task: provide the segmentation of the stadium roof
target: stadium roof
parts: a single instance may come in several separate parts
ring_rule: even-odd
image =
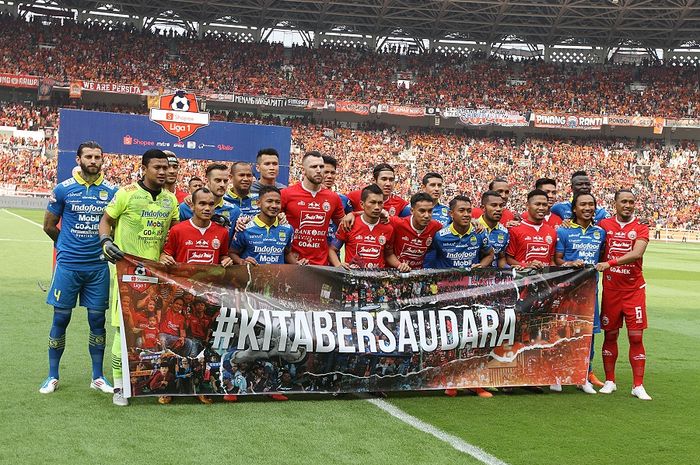
[[[262,28],[280,27],[319,32],[341,31],[379,37],[400,36],[422,39],[452,39],[494,43],[515,39],[526,43],[552,45],[566,43],[601,46],[631,45],[652,48],[675,48],[685,46],[697,46],[700,41],[700,0],[398,0],[137,0],[118,0],[107,3],[82,0],[54,0],[54,4],[80,10],[115,9],[122,13],[144,17],[157,17],[164,14],[173,15],[184,21],[226,23]]]

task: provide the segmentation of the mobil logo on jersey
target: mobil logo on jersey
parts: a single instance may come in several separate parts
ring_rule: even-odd
[[[150,120],[158,124],[168,133],[176,137],[181,141],[191,136],[199,129],[209,125],[209,112],[199,112],[198,103],[195,94],[182,91],[178,91],[173,94],[164,95],[160,97],[159,108],[151,108],[149,116]]]

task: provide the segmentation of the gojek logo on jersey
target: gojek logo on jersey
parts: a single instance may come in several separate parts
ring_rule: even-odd
[[[199,129],[209,125],[209,112],[199,112],[197,100],[195,94],[180,90],[173,94],[160,96],[159,108],[151,108],[149,116],[150,120],[161,126],[166,132],[176,137],[181,141],[191,136]]]

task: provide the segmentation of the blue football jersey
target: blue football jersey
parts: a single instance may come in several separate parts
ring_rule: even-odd
[[[564,202],[559,202],[555,204],[551,207],[551,212],[559,216],[563,220],[571,219],[573,216],[572,205],[571,201],[566,201]],[[597,207],[595,213],[594,220],[596,223],[606,218],[610,217],[609,212],[603,207]]]
[[[224,201],[225,201],[236,206],[240,209],[242,216],[252,217],[260,213],[260,208],[258,202],[259,194],[251,193],[245,197],[241,197],[231,190],[229,190],[223,197]]]
[[[60,231],[56,245],[57,253],[57,262],[69,269],[87,270],[106,265],[100,258],[102,251],[100,243],[98,229],[99,223],[105,208],[119,187],[105,180],[102,174],[94,183],[89,184],[77,174],[59,184],[55,187],[47,208],[49,212],[61,218]]]
[[[482,215],[479,220],[484,225],[484,229],[488,236],[489,242],[494,251],[494,260],[492,263],[492,267],[498,267],[498,257],[501,252],[504,252],[508,244],[510,237],[508,230],[504,225],[498,223],[494,229],[490,229],[484,220]]]
[[[462,236],[455,230],[453,224],[437,232],[433,240],[432,247],[436,252],[434,264],[433,268],[471,268],[472,265],[479,263],[482,255],[488,253],[492,248],[485,232],[476,232],[473,226],[470,225],[469,230]]]
[[[556,252],[564,254],[562,258],[566,261],[582,260],[585,264],[594,265],[599,262],[601,252],[605,244],[606,232],[598,226],[592,225],[585,229],[574,223],[569,227],[558,227],[557,234]]]
[[[249,223],[244,231],[237,232],[231,244],[230,249],[236,252],[243,259],[250,257],[254,258],[259,264],[285,264],[285,249],[291,246],[294,230],[290,225],[282,225],[276,220],[274,224],[269,227],[256,216],[253,221]]]

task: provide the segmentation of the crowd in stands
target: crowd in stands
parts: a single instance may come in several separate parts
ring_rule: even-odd
[[[697,68],[654,64],[644,66],[547,63],[537,60],[516,62],[477,54],[467,56],[438,53],[402,54],[392,49],[376,52],[366,48],[325,45],[315,49],[301,46],[285,49],[281,44],[245,43],[221,34],[206,33],[202,38],[153,33],[119,25],[104,26],[94,23],[71,23],[49,26],[0,14],[0,26],[3,31],[0,41],[0,72],[51,77],[60,82],[79,80],[190,89],[196,91],[298,97],[332,98],[370,103],[387,103],[438,106],[454,106],[562,112],[585,114],[614,114],[677,117],[699,115],[699,74]],[[398,85],[398,73],[408,75],[409,87]],[[630,84],[640,84],[639,90],[631,90]]]
[[[406,198],[419,189],[419,180],[428,170],[443,173],[446,189],[444,203],[456,194],[465,194],[475,199],[485,190],[487,182],[496,177],[506,177],[513,185],[510,207],[518,212],[524,210],[525,196],[538,177],[551,177],[558,181],[561,200],[569,197],[569,176],[575,169],[586,169],[592,177],[599,204],[611,206],[613,192],[620,187],[631,187],[639,193],[639,215],[668,227],[685,228],[700,228],[700,167],[697,144],[685,141],[668,147],[657,141],[645,141],[639,144],[625,139],[567,138],[529,136],[518,142],[512,136],[492,137],[476,137],[465,132],[430,129],[402,130],[368,123],[354,129],[341,124],[317,123],[307,118],[260,117],[247,114],[213,114],[216,119],[251,123],[286,125],[292,127],[293,144],[290,177],[292,181],[300,178],[300,157],[307,150],[318,150],[339,159],[337,191],[348,192],[370,183],[372,166],[386,161],[395,167],[397,176],[396,194]],[[26,146],[27,140],[0,139],[0,185],[14,185],[20,190],[49,191],[55,183],[56,160]],[[108,157],[104,169],[107,177],[118,184],[130,183],[137,178],[140,162],[138,157]],[[57,111],[49,107],[26,107],[2,104],[16,114],[40,114],[50,119]],[[205,162],[189,160],[180,164],[183,181],[194,175],[203,176]],[[137,111],[125,106],[122,111]],[[18,121],[26,121],[23,115]]]

